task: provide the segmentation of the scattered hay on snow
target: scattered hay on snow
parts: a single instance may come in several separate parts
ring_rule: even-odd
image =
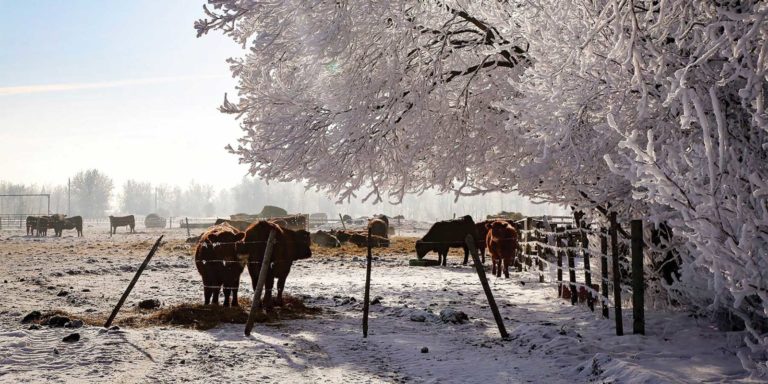
[[[126,310],[122,316],[119,314],[114,324],[122,326],[139,327],[146,327],[170,325],[200,330],[205,330],[213,328],[223,323],[240,324],[246,324],[251,306],[251,300],[240,300],[240,307],[207,306],[196,303],[183,303],[169,306],[153,311]],[[284,306],[275,308],[270,311],[258,313],[255,321],[261,323],[277,323],[282,320],[289,320],[311,318],[318,315],[323,311],[319,308],[306,306],[302,299],[292,296],[284,295]],[[61,310],[55,310],[45,313],[37,320],[31,323],[45,325],[53,316],[66,317],[73,320],[78,319],[91,326],[103,326],[107,319],[107,315],[74,315]]]

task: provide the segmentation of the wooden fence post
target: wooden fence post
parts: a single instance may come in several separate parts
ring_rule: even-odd
[[[254,291],[254,295],[251,308],[244,332],[246,336],[250,336],[255,320],[255,313],[261,309],[261,294],[267,278],[271,260],[271,255],[275,241],[275,229],[271,230],[267,240],[266,247],[260,270],[256,288]]]
[[[346,226],[342,215],[340,212],[339,215],[340,219],[343,229],[346,230]]]
[[[602,313],[603,317],[607,319],[609,318],[608,295],[608,281],[609,277],[608,270],[608,246],[606,234],[604,228],[601,228],[600,237],[601,266],[602,276],[601,290],[603,298],[602,303]]]
[[[594,312],[594,298],[592,290],[592,281],[589,248],[589,242],[583,219],[584,214],[580,211],[574,213],[574,217],[577,219],[576,224],[580,231],[580,236],[583,259],[585,279],[585,283],[587,292],[587,304],[590,310]],[[581,215],[577,215],[578,212]]]
[[[615,312],[616,332],[617,336],[623,335],[622,305],[621,300],[620,272],[618,242],[618,229],[617,216],[616,212],[610,212],[610,231],[612,254],[612,266],[613,282],[614,300]]]
[[[544,253],[544,248],[540,244],[546,242],[543,241],[541,233],[539,233],[536,238],[537,243],[536,247],[537,257],[537,268],[539,271],[539,283],[545,283],[544,270],[544,259],[543,261]],[[540,228],[538,229],[543,229],[543,224],[536,227]]]
[[[533,257],[532,248],[529,243],[533,237],[530,232],[527,232],[526,235],[526,243],[527,241],[526,248],[525,269],[530,270],[533,265]],[[525,223],[527,231],[533,231],[533,218],[527,217]]]
[[[563,265],[562,251],[559,250],[561,237],[559,233],[563,231],[563,228],[556,228],[556,233],[554,238],[555,246],[554,252],[556,253],[557,272],[558,292],[558,297],[562,297],[563,285],[563,273],[562,269]]]
[[[104,326],[106,329],[110,326],[122,306],[141,275],[145,269],[151,259],[157,250],[164,235],[161,235],[157,240],[153,246],[126,289],[123,294]]]
[[[641,220],[631,220],[631,249],[632,271],[633,301],[633,333],[645,335],[644,304],[644,282],[643,259],[643,224]]]
[[[572,305],[576,305],[578,302],[578,295],[576,283],[575,251],[571,249],[575,247],[575,238],[570,232],[567,236],[567,257],[569,272],[569,287],[571,295],[571,301]]]
[[[186,227],[188,236],[187,236],[188,238],[191,237],[189,223],[188,218],[189,217],[185,218],[186,222]]]
[[[486,277],[484,268],[482,264],[476,248],[475,239],[470,235],[465,236],[465,242],[472,256],[475,267],[479,278],[495,320],[499,329],[502,339],[508,339],[509,337],[504,325],[503,320],[500,314]]]
[[[371,230],[370,225],[368,229],[367,240],[366,272],[365,289],[364,293],[363,314],[363,337],[367,339],[368,331],[369,305],[370,299],[370,289],[371,271],[372,257]]]

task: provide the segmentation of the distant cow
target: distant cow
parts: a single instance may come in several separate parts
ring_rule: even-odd
[[[253,222],[238,220],[218,219],[215,221],[215,225],[219,225],[224,223],[228,224],[242,232],[244,232],[247,228]]]
[[[248,253],[248,270],[252,280],[253,289],[256,289],[268,238],[271,231],[275,231],[276,240],[272,252],[264,290],[263,305],[268,308],[272,307],[272,290],[275,278],[278,278],[276,305],[283,305],[282,296],[286,280],[294,261],[311,257],[311,241],[309,233],[303,230],[294,231],[289,229],[282,228],[275,224],[267,221],[260,221],[249,226],[245,233],[245,237],[238,246],[238,253]]]
[[[48,229],[51,222],[51,220],[49,216],[42,216],[37,218],[36,223],[36,229],[37,235],[38,237],[43,236],[47,236],[47,229]]]
[[[359,247],[367,247],[368,242],[368,238],[367,233],[353,232],[349,234],[348,242],[352,243]],[[389,239],[381,236],[375,235],[371,235],[371,247],[389,247],[390,243]]]
[[[487,220],[475,224],[476,228],[478,232],[478,237],[476,242],[476,246],[481,256],[481,260],[483,264],[485,262],[486,248],[487,247],[486,240],[488,229],[486,225],[494,221],[492,220]]]
[[[372,236],[378,236],[384,238],[388,238],[388,225],[387,221],[378,218],[369,221],[368,225],[368,229],[369,229]]]
[[[133,215],[119,217],[109,216],[111,234],[115,234],[117,227],[126,226],[130,228],[131,233],[136,232],[134,231],[135,225],[135,219]]]
[[[26,231],[27,235],[35,235],[37,229],[37,225],[39,217],[33,216],[28,216],[26,219]]]
[[[466,265],[468,261],[469,251],[465,241],[466,235],[471,235],[476,242],[479,237],[475,224],[471,216],[467,215],[457,219],[441,221],[435,222],[423,238],[416,241],[416,250],[418,259],[422,259],[429,251],[435,251],[438,255],[438,262],[445,267],[448,252],[451,247],[464,249],[464,257],[463,264]]]
[[[509,279],[509,265],[513,264],[518,251],[518,234],[512,225],[504,221],[495,221],[485,225],[488,230],[486,241],[492,260],[492,273],[500,278],[503,269],[505,277]]]
[[[307,230],[308,226],[307,216],[302,214],[295,215],[276,217],[269,218],[268,221],[272,222],[276,224],[285,229],[298,230]]]
[[[83,234],[83,220],[81,216],[75,216],[73,217],[53,220],[53,228],[56,236],[61,237],[64,230],[76,229],[77,235],[80,238]]]
[[[378,215],[374,215],[374,219],[378,219],[384,221],[389,227],[389,219],[386,215],[382,214],[376,214]]]
[[[212,303],[218,305],[219,294],[222,287],[224,292],[224,306],[238,306],[237,296],[240,278],[247,261],[247,254],[241,257],[237,252],[237,243],[243,239],[246,234],[227,224],[220,224],[211,227],[201,235],[195,251],[195,261],[196,267],[202,278],[204,289],[204,305]]]
[[[311,234],[310,237],[313,243],[323,247],[327,247],[332,248],[339,247],[341,246],[340,241],[336,237],[329,233],[321,230]]]

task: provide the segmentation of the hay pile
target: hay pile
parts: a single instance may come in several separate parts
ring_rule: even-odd
[[[251,299],[241,299],[239,307],[206,306],[198,303],[183,303],[154,310],[144,310],[134,309],[121,311],[114,322],[115,325],[133,327],[174,326],[199,330],[205,330],[213,328],[223,323],[238,324],[246,324],[251,306]],[[305,319],[315,317],[323,311],[319,308],[306,306],[302,299],[293,296],[285,295],[283,307],[275,307],[272,311],[258,313],[255,322],[273,324],[283,320]],[[88,316],[74,315],[61,310],[55,310],[44,313],[40,319],[31,323],[45,325],[52,316],[63,316],[73,320],[82,320],[85,324],[93,326],[103,326],[109,314]]]

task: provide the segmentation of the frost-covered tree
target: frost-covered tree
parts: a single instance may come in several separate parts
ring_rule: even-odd
[[[138,182],[134,180],[127,180],[123,186],[123,191],[120,197],[121,201],[121,210],[125,213],[146,215],[147,214],[153,212],[154,206],[155,192],[149,182]]]
[[[494,147],[506,133],[503,123],[510,117],[496,104],[513,93],[510,82],[526,64],[525,43],[518,38],[509,3],[496,1],[478,1],[463,5],[437,1],[312,1],[297,0],[272,2],[238,1],[212,1],[208,19],[197,22],[198,35],[219,28],[250,49],[246,57],[230,59],[233,74],[238,77],[240,97],[235,101],[226,100],[221,110],[241,116],[246,134],[234,150],[251,168],[252,173],[264,178],[282,181],[305,179],[312,186],[320,186],[343,199],[352,197],[354,192],[366,187],[377,202],[387,192],[391,200],[398,201],[408,192],[419,192],[432,186],[447,191],[454,182],[470,185],[482,175],[482,166],[488,161],[502,161],[506,159],[482,148]]]
[[[231,150],[259,176],[282,181],[302,180],[347,200],[363,189],[376,201],[385,198],[399,203],[406,193],[419,193],[431,187],[464,195],[516,190],[528,197],[587,208],[618,211],[623,218],[642,217],[671,228],[684,263],[680,280],[668,287],[679,301],[710,312],[725,308],[746,322],[748,351],[739,353],[746,368],[767,376],[768,320],[768,157],[768,113],[766,106],[768,55],[768,3],[756,0],[668,0],[372,1],[290,0],[278,1],[210,0],[206,18],[195,23],[199,35],[218,28],[248,49],[243,57],[230,59],[232,73],[239,80],[237,100],[226,98],[220,110],[238,116],[245,134]]]
[[[113,180],[101,171],[94,169],[78,172],[72,179],[71,184],[72,212],[71,215],[79,215],[90,218],[102,217],[109,208],[113,185]]]

